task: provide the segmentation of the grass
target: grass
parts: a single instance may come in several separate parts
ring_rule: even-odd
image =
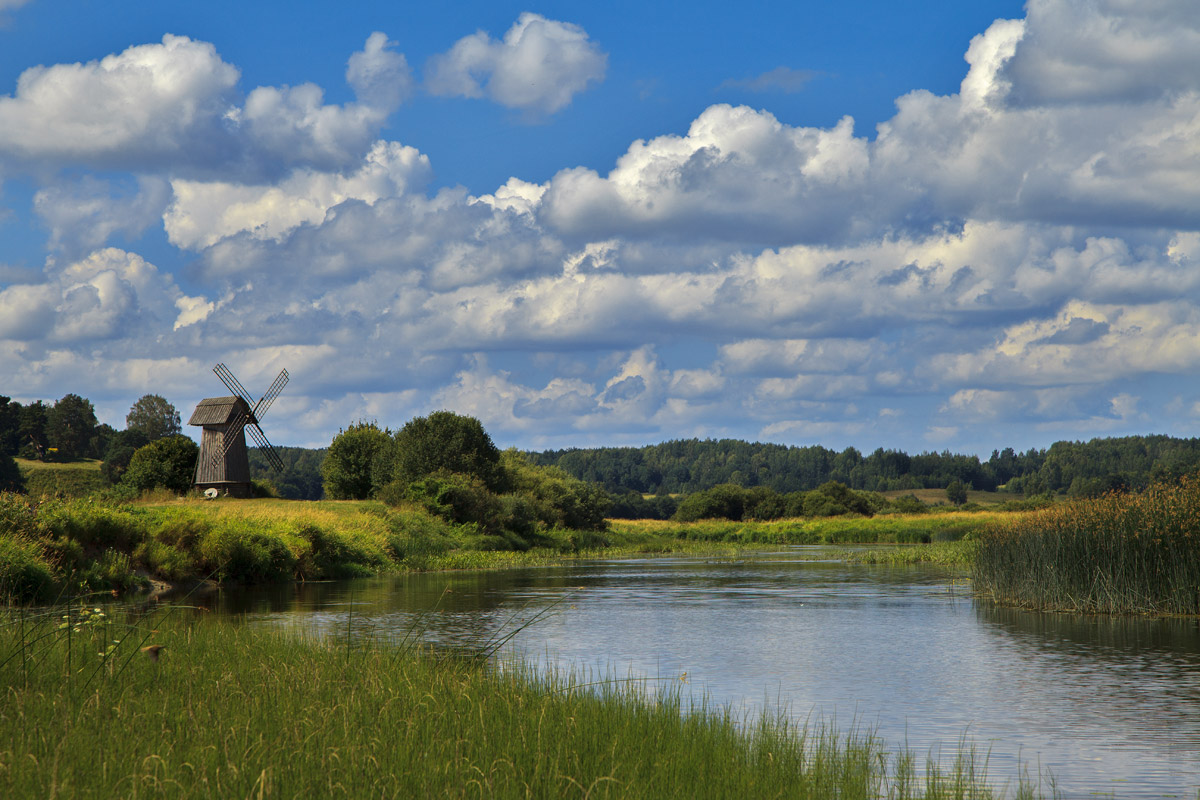
[[[837,553],[837,557],[849,563],[900,565],[924,563],[937,564],[966,570],[970,568],[973,561],[976,543],[973,539],[953,542],[941,542],[908,546],[890,547],[884,549],[844,551]]]
[[[490,549],[490,542],[471,525],[455,525],[415,507],[394,508],[376,501],[198,500],[161,500],[117,505],[90,499],[35,498],[0,493],[0,599],[46,602],[65,591],[94,590],[124,591],[154,579],[175,583],[205,577],[228,583],[254,583],[339,578],[398,572],[456,569],[490,569],[561,562],[580,557],[670,552],[728,552],[736,546],[720,541],[688,540],[637,530],[615,530],[601,533],[554,529],[538,532],[535,547],[523,551]]]
[[[83,459],[67,462],[46,462],[18,457],[13,459],[22,471],[57,470],[72,470],[100,472],[102,461],[94,459]]]
[[[26,489],[32,496],[85,497],[90,494],[104,490],[109,485],[100,470],[101,462],[97,460],[83,459],[70,462],[46,462],[17,458],[16,461],[24,479]]]
[[[868,729],[796,724],[781,714],[738,720],[728,710],[690,703],[674,681],[664,685],[594,680],[584,674],[542,674],[515,662],[499,670],[480,658],[379,643],[351,646],[331,639],[313,640],[227,621],[194,621],[173,609],[144,619],[127,614],[106,615],[85,607],[33,616],[11,612],[0,619],[0,797],[120,797],[612,797],[990,798],[1001,794],[989,788],[986,767],[968,747],[946,766],[932,765],[920,776],[918,755],[890,748]],[[1013,781],[1016,797],[1035,796],[1029,784]]]
[[[945,514],[893,515],[870,517],[837,517],[783,520],[764,522],[734,522],[718,520],[704,520],[692,523],[649,520],[613,520],[613,531],[625,533],[638,533],[696,541],[723,542],[739,545],[766,544],[790,545],[803,544],[902,543],[921,543],[953,541],[980,535],[994,526],[1006,524],[1014,518],[1014,512],[976,512],[968,514],[950,513]]]
[[[1112,494],[1096,499],[1074,500],[1022,517],[1012,525],[994,530],[978,540],[971,574],[976,592],[1001,603],[1035,609],[1092,613],[1131,613],[1200,616],[1200,478],[1188,477],[1176,484],[1160,484],[1138,494]]]

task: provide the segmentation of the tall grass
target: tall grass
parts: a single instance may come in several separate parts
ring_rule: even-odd
[[[747,521],[705,520],[688,523],[669,521],[641,520],[634,521],[614,520],[611,527],[615,532],[651,534],[695,541],[726,542],[733,544],[780,544],[922,543],[956,541],[974,536],[1013,517],[1013,512],[981,512],[970,514],[887,515],[868,518],[855,516],[822,518],[802,518],[772,521]]]
[[[1075,500],[1037,512],[981,537],[975,552],[972,571],[975,590],[1002,603],[1038,609],[1099,613],[1200,614],[1200,480],[1192,476],[1174,484],[1156,485],[1139,494],[1112,494],[1096,499]]]
[[[640,688],[638,683],[605,681],[591,685],[584,675],[540,673],[516,663],[499,670],[480,659],[374,643],[350,648],[334,640],[315,641],[236,623],[114,616],[76,609],[62,622],[60,613],[33,619],[11,613],[0,621],[0,797],[618,797],[991,798],[985,770],[968,750],[944,770],[933,764],[922,777],[912,752],[893,752],[868,729],[795,724],[783,716],[765,715],[748,723],[725,710],[693,705],[677,688]],[[1018,798],[1034,795],[1024,783],[1015,785]]]

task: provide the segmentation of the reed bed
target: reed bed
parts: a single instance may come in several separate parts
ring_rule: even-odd
[[[766,544],[795,545],[800,544],[921,543],[956,541],[981,534],[991,527],[1002,525],[1026,512],[978,512],[864,517],[801,518],[770,521],[750,521],[704,520],[688,523],[672,521],[642,520],[612,520],[612,531],[623,533],[638,533],[675,538],[686,541],[726,542],[732,544]]]
[[[1125,613],[1179,615],[1200,615],[1200,480],[1191,476],[1177,483],[1155,485],[1138,494],[1111,494],[1095,499],[1074,500],[1026,516],[1002,529],[997,529],[980,538],[973,560],[972,577],[976,591],[1001,603],[1036,609],[1090,613]]]
[[[174,608],[145,617],[77,606],[42,613],[8,612],[0,621],[0,796],[17,798],[210,797],[617,797],[990,798],[1004,795],[988,786],[986,768],[967,747],[944,770],[935,763],[920,771],[918,757],[907,751],[892,752],[868,729],[796,724],[778,714],[749,721],[687,700],[674,679],[667,686],[623,681],[591,681],[584,675],[540,673],[519,663],[497,669],[484,657],[427,651],[406,642],[354,644],[331,639],[313,640],[233,622],[186,619],[196,611]],[[1028,781],[1012,781],[1015,797],[1036,796]]]

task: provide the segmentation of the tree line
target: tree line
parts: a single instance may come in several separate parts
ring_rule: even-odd
[[[527,454],[531,463],[558,467],[577,478],[598,483],[615,496],[689,494],[727,483],[745,488],[765,487],[781,494],[812,490],[832,480],[859,491],[880,492],[947,488],[956,481],[969,489],[1038,495],[1047,493],[1090,496],[1113,490],[1139,489],[1159,480],[1169,480],[1200,469],[1200,439],[1151,435],[1056,442],[1046,449],[994,450],[988,459],[945,451],[910,455],[902,451],[880,448],[865,456],[853,446],[839,452],[822,446],[791,446],[735,440],[678,440],[641,447],[611,447],[543,451]]]

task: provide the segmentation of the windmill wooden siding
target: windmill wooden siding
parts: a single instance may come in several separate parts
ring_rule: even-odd
[[[255,421],[247,403],[238,396],[203,399],[197,406],[187,424],[202,426],[200,450],[194,478],[195,489],[202,491],[211,487],[234,496],[248,496],[250,492],[250,475],[244,429],[247,423]]]

